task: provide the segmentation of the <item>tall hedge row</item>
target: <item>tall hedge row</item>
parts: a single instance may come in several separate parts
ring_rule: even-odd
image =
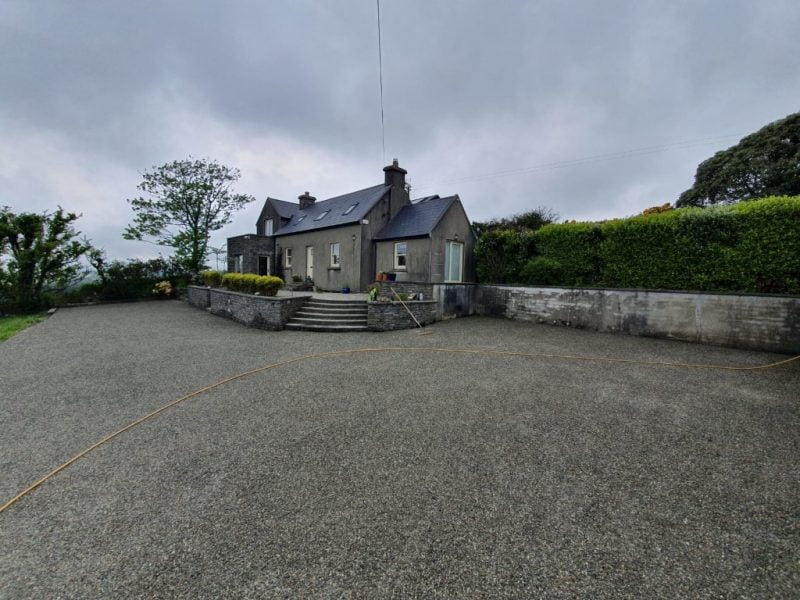
[[[482,238],[476,247],[479,278],[482,282],[686,290],[800,293],[800,197],[773,197],[726,206],[679,209],[667,212],[597,223],[549,224],[533,233],[493,232],[504,243],[486,244]],[[502,279],[494,268],[497,263],[503,264]]]

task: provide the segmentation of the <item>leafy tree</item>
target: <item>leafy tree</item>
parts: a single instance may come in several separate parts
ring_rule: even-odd
[[[7,264],[0,266],[0,278],[2,282],[0,293],[3,303],[13,310],[35,310],[45,305],[45,292],[64,289],[76,279],[81,269],[79,260],[91,247],[87,240],[78,240],[79,232],[74,229],[73,224],[80,216],[74,213],[65,213],[60,206],[54,213],[12,213],[7,206],[0,209],[0,255],[8,256]]]
[[[800,111],[770,124],[741,140],[738,144],[716,154],[699,165],[696,173],[694,186],[680,195],[676,207],[701,206],[716,204],[728,204],[775,195],[800,195]]]
[[[507,218],[493,219],[487,222],[472,222],[473,229],[478,237],[481,237],[484,233],[497,230],[510,230],[518,232],[530,232],[538,229],[545,225],[555,222],[559,219],[559,214],[548,207],[541,206],[536,208]]]
[[[190,159],[174,161],[143,173],[143,181],[137,187],[151,197],[140,197],[127,200],[135,212],[134,223],[126,228],[123,237],[130,240],[151,241],[144,238],[153,238],[156,244],[174,248],[177,260],[191,273],[196,276],[203,268],[208,246],[210,232],[218,230],[230,222],[232,214],[254,200],[253,196],[233,193],[231,188],[240,177],[240,171],[206,159]]]
[[[532,233],[515,231],[508,229],[495,229],[482,234],[475,246],[476,266],[478,280],[483,283],[494,283],[498,284],[515,283],[520,280],[520,272],[528,257],[536,254]]]

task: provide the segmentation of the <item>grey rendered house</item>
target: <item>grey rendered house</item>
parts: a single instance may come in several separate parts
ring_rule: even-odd
[[[384,169],[384,183],[318,202],[307,192],[299,197],[297,204],[271,198],[267,198],[256,225],[256,233],[228,238],[228,271],[278,275],[290,282],[294,276],[312,280],[316,287],[325,290],[340,290],[365,291],[380,271],[395,273],[397,280],[430,283],[474,281],[473,250],[476,238],[458,195],[443,198],[431,196],[411,202],[405,180],[406,171],[395,161]]]

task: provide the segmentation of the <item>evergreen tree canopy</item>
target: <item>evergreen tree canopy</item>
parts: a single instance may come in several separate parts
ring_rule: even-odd
[[[727,204],[770,196],[791,196],[800,195],[800,111],[769,124],[758,131],[742,139],[738,144],[716,154],[699,165],[696,173],[694,186],[680,195],[676,207]]]

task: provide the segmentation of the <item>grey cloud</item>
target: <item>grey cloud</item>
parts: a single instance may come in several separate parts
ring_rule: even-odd
[[[550,162],[710,136],[747,133],[800,108],[796,58],[800,53],[800,6],[793,0],[755,3],[743,0],[692,1],[460,2],[382,2],[387,160],[396,156],[409,169],[412,183],[459,180],[424,193],[459,193],[473,218],[484,219],[547,204],[567,218],[607,218],[673,200],[688,186],[697,163],[736,139],[644,156],[477,181],[470,177]],[[141,169],[189,154],[239,161],[244,153],[263,152],[265,162],[256,174],[243,173],[242,189],[262,199],[268,194],[290,198],[311,187],[321,198],[376,183],[381,174],[375,3],[366,1],[320,2],[35,2],[0,0],[0,157],[10,156],[20,166],[0,165],[0,203],[24,206],[61,204],[105,216],[91,219],[91,235],[123,254],[136,251],[116,240]],[[225,231],[230,235],[252,227],[250,209]],[[80,171],[80,181],[94,183],[95,189],[76,190],[68,169]],[[53,171],[46,183],[19,180],[19,172],[32,179],[39,169]],[[339,180],[329,174],[335,165],[342,165]],[[30,140],[51,139],[43,148]],[[327,163],[317,170],[310,157]]]

